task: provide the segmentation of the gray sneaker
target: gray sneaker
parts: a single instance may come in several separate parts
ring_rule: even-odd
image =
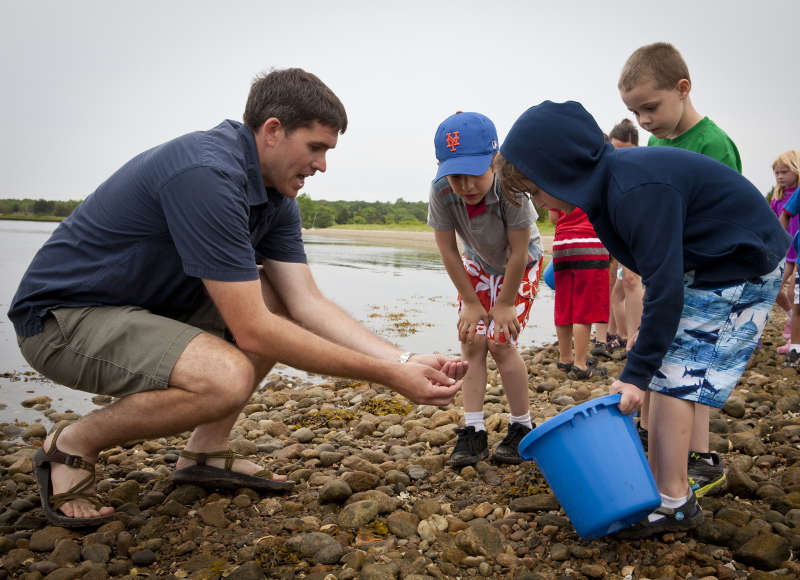
[[[800,365],[800,352],[794,350],[790,350],[786,355],[785,359],[782,365],[785,368],[793,368],[797,369]]]
[[[590,354],[597,357],[601,357],[607,359],[611,359],[612,355],[612,351],[608,347],[607,343],[603,342],[597,342],[590,351]]]
[[[608,372],[606,368],[597,366],[593,367],[587,365],[587,369],[581,369],[575,365],[567,374],[567,377],[572,380],[588,380],[594,377],[606,378],[608,376]]]
[[[689,484],[696,497],[700,498],[711,493],[719,491],[723,488],[726,481],[726,477],[723,463],[718,454],[714,452],[701,454],[697,452],[691,451],[688,458],[688,476]],[[710,459],[713,463],[709,463],[706,459]]]

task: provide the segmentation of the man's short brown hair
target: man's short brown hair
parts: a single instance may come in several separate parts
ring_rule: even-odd
[[[659,42],[639,47],[627,60],[622,70],[618,84],[618,90],[625,92],[629,91],[644,81],[652,79],[659,90],[675,88],[679,80],[684,79],[691,81],[687,65],[680,53],[671,43]]]
[[[316,76],[299,68],[274,69],[255,78],[252,84],[243,116],[244,123],[253,131],[257,131],[266,120],[273,117],[279,119],[286,133],[302,127],[309,127],[315,122],[334,128],[343,134],[346,130],[348,121],[344,106],[335,94]]]

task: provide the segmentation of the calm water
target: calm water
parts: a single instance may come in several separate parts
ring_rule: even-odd
[[[324,294],[373,331],[407,351],[457,353],[455,297],[454,289],[435,251],[376,246],[345,239],[305,236],[306,249],[311,267],[318,285]],[[31,370],[18,351],[15,334],[6,314],[19,281],[33,256],[57,226],[53,223],[0,221],[0,253],[4,272],[0,284],[0,373],[11,373],[13,377],[0,377],[0,403],[7,406],[0,409],[0,422],[41,420],[43,414],[22,408],[19,402],[41,394],[50,396],[57,411],[75,410],[82,413],[94,407],[87,395],[22,374]],[[530,322],[520,341],[523,347],[555,340],[553,322],[553,293],[542,283]],[[282,366],[277,372],[305,379],[310,377],[304,372]]]

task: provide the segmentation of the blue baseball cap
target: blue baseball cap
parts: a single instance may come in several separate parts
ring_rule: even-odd
[[[442,122],[437,129],[435,136],[435,145],[436,157],[439,163],[438,169],[435,179],[454,174],[462,174],[475,176],[484,174],[489,168],[494,154],[499,149],[496,130],[492,121],[487,117],[479,113],[459,111]]]

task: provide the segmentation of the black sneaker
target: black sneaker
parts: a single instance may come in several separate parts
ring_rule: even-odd
[[[797,369],[800,365],[800,352],[794,350],[790,350],[786,355],[785,359],[782,365],[785,368],[793,368]]]
[[[449,462],[452,467],[460,468],[469,465],[473,465],[479,461],[487,458],[489,454],[488,447],[487,434],[486,430],[476,431],[472,425],[461,429],[455,429],[458,436],[458,440],[450,457]]]
[[[511,423],[508,428],[507,435],[496,448],[493,455],[493,459],[496,463],[509,464],[518,464],[523,461],[518,452],[518,446],[520,442],[532,429],[520,423]]]
[[[603,367],[593,367],[587,366],[587,369],[581,369],[574,365],[572,369],[567,373],[567,377],[572,380],[587,380],[593,377],[600,377],[605,378],[609,375],[607,369]]]
[[[603,342],[599,342],[591,349],[590,354],[596,357],[600,357],[608,359],[612,358],[612,352],[608,347],[607,343]]]
[[[726,477],[723,464],[718,454],[714,452],[706,453],[701,453],[690,451],[688,461],[688,476],[689,484],[696,497],[700,498],[712,492],[721,490],[726,482]],[[707,459],[711,459],[712,463],[708,463]]]
[[[616,534],[618,539],[639,539],[648,537],[659,533],[685,531],[695,528],[703,522],[704,516],[693,491],[686,502],[678,508],[670,508],[660,507],[652,513],[663,516],[653,521],[648,517]]]
[[[573,369],[573,363],[571,362],[564,363],[560,362],[556,363],[558,369],[566,373]]]

